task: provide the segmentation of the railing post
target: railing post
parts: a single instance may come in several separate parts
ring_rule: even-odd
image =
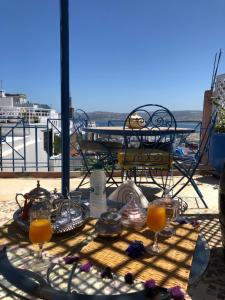
[[[37,126],[35,126],[35,159],[36,167],[36,171],[38,171],[38,148],[37,133]]]
[[[2,154],[2,127],[0,127],[0,155],[1,159],[0,157],[1,161],[0,164],[1,162],[1,171],[3,171],[3,167]]]
[[[24,119],[22,119],[23,129],[23,137],[24,151],[24,170],[22,171],[26,171],[26,132],[25,128]]]
[[[65,197],[69,191],[70,163],[70,141],[69,128],[70,104],[69,81],[69,9],[68,0],[60,0],[60,30],[61,68],[61,120],[62,124],[61,137],[62,161],[62,193]]]
[[[13,167],[13,173],[15,170],[15,163],[14,158],[15,160],[14,153],[14,129],[13,127],[11,135],[12,139],[12,153]]]
[[[48,171],[50,171],[50,167],[49,156],[49,151],[50,147],[49,142],[49,122],[50,124],[49,119],[47,119],[47,165]]]

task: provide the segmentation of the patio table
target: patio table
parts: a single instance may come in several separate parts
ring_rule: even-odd
[[[133,129],[127,128],[124,130],[123,126],[112,126],[100,127],[94,126],[96,127],[87,127],[83,129],[84,131],[88,133],[99,134],[123,136],[124,134],[127,136],[131,136],[135,134],[135,135],[139,136],[144,135],[142,136],[147,136],[164,135],[162,134],[168,135],[169,133],[173,134],[175,132],[178,134],[187,134],[194,133],[196,130],[192,128],[187,128],[177,127],[176,129],[172,127],[168,128],[162,127],[156,128],[152,128],[146,129],[148,128],[138,129]]]
[[[91,243],[95,242],[95,229],[94,227],[96,220],[90,219],[84,226],[73,231],[62,235],[54,235],[51,241],[46,246],[46,250],[50,256],[63,258],[66,255],[73,255],[79,253],[84,253],[90,250]],[[21,231],[14,222],[9,222],[2,227],[0,239],[0,244],[7,244],[7,247],[10,260],[15,267],[25,268],[27,269],[31,259],[32,259],[32,246],[28,239],[28,234]],[[64,298],[61,295],[59,299],[80,299],[80,294],[65,293],[70,290],[68,283],[71,279],[70,275],[74,265],[66,265],[61,260],[61,263],[57,262],[53,267],[51,275],[49,275],[49,281],[52,287],[59,290],[64,291]],[[196,248],[194,254],[193,261],[187,254],[187,261],[182,265],[185,266],[192,260],[192,267],[189,280],[189,284],[191,284],[199,278],[206,268],[209,258],[209,250],[207,250],[207,246],[201,239],[198,239]],[[121,299],[127,299],[131,300],[140,299],[146,299],[143,291],[137,290],[134,294],[134,289],[132,294],[130,293],[121,295]],[[12,290],[12,294],[20,295],[26,299],[30,299],[23,293],[10,285],[5,279],[1,281],[3,289]],[[113,298],[114,299],[120,299],[119,295],[115,296],[111,296],[101,296],[101,300]],[[89,296],[85,295],[85,299],[100,299],[96,296]],[[0,256],[0,272],[2,272],[1,263],[2,261]],[[122,283],[121,277],[118,277],[121,285]],[[97,262],[97,257],[95,261],[93,256],[93,263]],[[82,280],[90,280],[90,275],[88,278]],[[76,272],[76,276],[79,280],[79,277]],[[171,276],[173,275],[168,273],[167,276]],[[129,289],[127,284],[125,289]],[[125,233],[126,237],[128,237],[126,231]],[[178,238],[181,232],[179,231]],[[109,244],[114,242],[111,241]],[[94,287],[93,279],[92,282]]]
[[[123,126],[107,126],[103,127],[99,126],[95,126],[91,127],[87,127],[83,128],[84,132],[92,135],[92,140],[95,140],[95,136],[104,135],[112,137],[115,136],[121,137],[120,142],[123,147],[123,140],[121,140],[123,138],[135,136],[146,136],[150,137],[159,136],[168,136],[169,134],[173,135],[176,131],[177,136],[184,135],[188,135],[197,132],[195,128],[176,127],[176,128],[172,127],[166,128],[168,127],[148,128],[137,129],[133,129],[126,127],[125,130]],[[162,187],[162,184],[157,182],[154,178],[153,174],[149,170],[150,181],[146,180],[147,181],[141,181],[138,183],[145,183],[147,184],[152,183]],[[114,168],[112,171],[108,179],[108,183],[115,184],[118,186],[119,183],[121,183],[121,179],[118,181],[113,177],[114,173]],[[111,151],[110,144],[108,147],[108,151],[110,155],[118,153],[121,148],[116,149],[112,149],[112,153]],[[84,180],[87,176],[89,172],[86,173],[80,184],[77,189],[79,189],[81,185],[83,185]],[[138,173],[134,172],[134,180],[137,185],[137,174]]]

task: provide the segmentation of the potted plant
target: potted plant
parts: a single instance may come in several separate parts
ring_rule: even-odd
[[[210,162],[211,164],[219,174],[222,172],[224,163],[225,163],[225,103],[224,99],[216,98],[213,102],[215,109],[216,107],[217,113],[217,119],[213,134],[212,135],[210,147]]]

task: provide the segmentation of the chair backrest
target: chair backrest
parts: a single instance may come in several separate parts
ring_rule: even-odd
[[[196,154],[196,158],[201,161],[203,156],[209,151],[210,143],[212,135],[213,132],[215,127],[217,117],[217,113],[218,112],[214,111],[211,116],[208,123],[206,128],[202,128],[201,140],[200,141],[199,148]]]
[[[118,158],[120,164],[129,168],[129,167],[141,165],[147,167],[160,168],[168,169],[172,163],[172,158],[173,144],[175,140],[177,124],[173,114],[166,108],[160,105],[154,104],[148,104],[137,107],[125,119],[123,128],[124,142],[124,151],[119,153]]]
[[[91,123],[88,115],[85,111],[81,109],[77,109],[76,111],[75,109],[73,124],[74,122],[74,129],[77,131],[82,131],[82,129],[86,127],[91,125]]]
[[[127,139],[127,134],[126,130],[132,130],[132,136],[136,136],[140,142],[146,142],[151,141],[159,143],[167,141],[170,142],[174,142],[176,134],[177,123],[175,118],[171,112],[166,108],[160,105],[154,104],[147,104],[138,107],[131,111],[126,118],[123,125],[124,133],[124,138]],[[150,135],[153,138],[149,138]]]
[[[172,188],[173,189],[185,178],[187,179],[185,183],[173,194],[173,197],[175,197],[186,187],[188,183],[191,183],[193,187],[199,196],[203,203],[205,207],[206,208],[207,208],[207,204],[206,204],[200,191],[197,185],[193,179],[193,177],[200,164],[204,163],[205,165],[209,161],[207,156],[210,144],[211,137],[215,126],[217,116],[217,112],[213,112],[206,128],[203,128],[203,131],[201,135],[201,139],[199,147],[194,157],[192,155],[191,157],[187,155],[183,156],[175,155],[174,158],[174,165],[180,172],[182,176],[180,180],[175,183]],[[206,157],[207,161],[203,161]]]
[[[202,130],[202,121],[176,121],[179,123],[180,127],[187,127],[187,123],[188,124],[188,128],[191,124],[191,128],[194,130],[194,134],[193,132],[183,133],[181,133],[177,135],[176,144],[177,147],[184,147],[188,146],[192,147],[193,151],[194,149],[197,151],[199,145],[198,144],[199,140],[200,142],[200,137]]]
[[[200,141],[198,149],[195,154],[195,155],[191,157],[196,159],[186,160],[186,165],[187,165],[189,160],[189,167],[186,172],[187,172],[189,176],[193,176],[193,175],[198,168],[200,164],[207,164],[208,160],[208,156],[211,138],[213,133],[216,122],[217,115],[217,111],[213,112],[210,118],[206,128],[202,128],[201,140]],[[175,160],[177,159],[179,162],[179,155]]]
[[[73,152],[75,152],[75,155],[80,154],[81,154],[81,143],[85,138],[86,140],[86,135],[83,130],[85,127],[90,126],[91,123],[89,118],[87,114],[84,110],[80,109],[76,109],[78,110],[75,110],[73,121],[73,131],[70,136],[71,145],[73,149]]]

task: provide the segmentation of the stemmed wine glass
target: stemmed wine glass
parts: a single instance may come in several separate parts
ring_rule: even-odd
[[[177,201],[174,200],[169,196],[168,195],[163,198],[159,200],[164,204],[166,211],[166,225],[164,229],[160,232],[160,235],[169,237],[173,235],[175,233],[175,229],[171,226],[171,222],[173,221],[176,216],[177,206]]]
[[[30,241],[38,246],[38,250],[36,253],[35,258],[32,262],[32,269],[35,271],[40,271],[44,269],[44,268],[48,266],[49,262],[46,258],[43,257],[43,253],[42,253],[45,242],[46,243],[50,241],[53,233],[50,217],[50,213],[49,209],[45,208],[37,209],[39,208],[35,207],[30,209],[30,216],[29,237]]]
[[[150,229],[151,231],[155,232],[154,242],[153,245],[146,247],[146,250],[148,253],[156,255],[160,253],[161,251],[158,245],[158,236],[159,232],[163,230],[165,228],[166,224],[166,210],[164,204],[160,201],[156,200],[152,202],[151,202],[148,207],[147,218],[147,225]]]

